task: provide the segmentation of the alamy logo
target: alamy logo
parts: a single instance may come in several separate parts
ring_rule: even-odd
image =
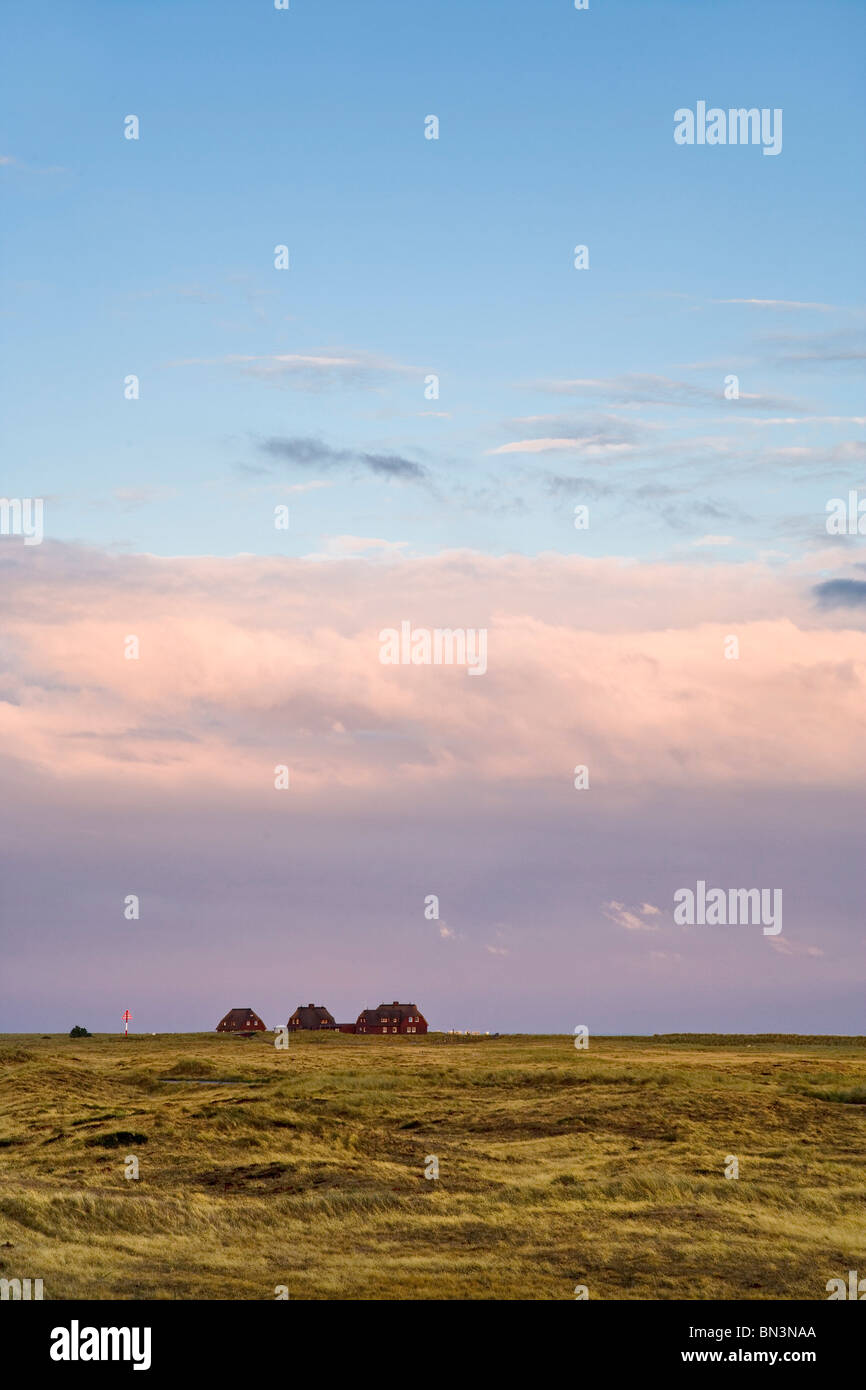
[[[36,1301],[43,1300],[43,1282],[41,1278],[34,1279],[0,1278],[0,1300],[25,1301]]]
[[[73,1319],[69,1327],[55,1327],[51,1333],[50,1358],[56,1361],[132,1361],[134,1371],[149,1369],[151,1364],[151,1328],[101,1327],[86,1326],[81,1329],[77,1319]]]
[[[697,101],[695,112],[688,108],[680,108],[674,114],[674,141],[681,145],[729,145],[762,144],[762,155],[778,155],[782,149],[782,109],[735,108],[725,109],[713,107],[707,109],[706,101]]]
[[[43,498],[8,499],[0,497],[0,534],[7,535],[24,536],[24,545],[39,545],[43,539]]]
[[[828,1301],[837,1300],[857,1300],[862,1301],[866,1300],[866,1278],[858,1279],[857,1271],[849,1270],[847,1288],[844,1279],[838,1277],[832,1278],[826,1283],[825,1287],[829,1294]]]
[[[764,935],[777,935],[782,929],[782,889],[711,889],[707,892],[705,880],[698,880],[695,892],[687,888],[679,888],[674,895],[674,922],[683,925],[763,925]]]
[[[380,651],[379,656],[381,664],[466,665],[469,675],[481,675],[487,672],[487,629],[413,629],[410,621],[403,621],[399,632],[395,629],[384,629],[379,634]]]
[[[857,489],[849,490],[847,502],[841,498],[834,498],[827,501],[825,509],[828,513],[825,524],[827,533],[833,535],[866,535],[866,497],[859,499]]]

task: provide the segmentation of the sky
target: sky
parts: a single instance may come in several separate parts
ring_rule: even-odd
[[[0,894],[0,1031],[116,1030],[127,1007],[138,1031],[211,1029],[229,1007],[251,1006],[273,1027],[311,999],[344,1020],[394,997],[417,1003],[433,1027],[559,1033],[746,1032],[863,1033],[866,566],[858,523],[828,531],[828,511],[866,498],[862,7],[855,3],[640,3],[630,0],[440,3],[207,0],[44,7],[8,0],[0,65],[0,342],[3,498],[41,501],[42,536],[0,532],[0,754],[3,782]],[[677,922],[676,892],[707,887],[782,891],[783,928]],[[485,632],[487,665],[382,664],[380,633],[402,627]],[[698,107],[773,111],[781,144],[677,144],[675,113]]]

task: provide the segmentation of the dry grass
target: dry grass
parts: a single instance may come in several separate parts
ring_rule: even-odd
[[[866,1194],[862,1167],[866,1130],[866,1038],[593,1038],[589,1051],[576,1051],[571,1037],[509,1037],[448,1043],[441,1038],[356,1038],[349,1035],[294,1036],[285,1052],[264,1035],[248,1041],[212,1035],[80,1039],[0,1036],[0,1276],[44,1278],[46,1298],[168,1298],[269,1299],[282,1283],[294,1298],[570,1299],[581,1282],[594,1298],[826,1298],[826,1280],[866,1266]],[[123,1178],[128,1153],[140,1159],[140,1180]],[[439,1156],[439,1181],[424,1178],[426,1155]],[[739,1180],[722,1175],[727,1154],[739,1157]]]

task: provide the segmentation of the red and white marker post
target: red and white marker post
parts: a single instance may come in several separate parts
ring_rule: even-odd
[[[124,1023],[124,1036],[128,1038],[128,1024],[132,1017],[131,1012],[127,1009],[122,1016],[122,1020]]]

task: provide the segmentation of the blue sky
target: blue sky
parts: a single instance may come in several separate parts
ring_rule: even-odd
[[[593,4],[585,13],[559,3],[346,4],[295,0],[287,13],[261,3],[97,4],[52,10],[12,3],[8,14],[2,173],[8,213],[3,248],[7,494],[45,496],[49,536],[164,554],[327,554],[338,536],[377,538],[417,554],[464,546],[493,552],[675,555],[706,534],[725,534],[731,558],[808,542],[822,527],[825,500],[863,479],[855,346],[862,343],[862,179],[857,179],[863,13],[856,4]],[[754,147],[678,147],[672,139],[674,110],[697,103],[783,108],[783,151],[773,159]],[[331,452],[312,462],[264,454],[263,440],[318,440]],[[424,472],[403,479],[373,471],[360,455],[407,459]],[[587,447],[492,453],[533,438],[596,440]],[[570,518],[576,502],[595,504],[590,531],[577,537]],[[274,533],[273,505],[290,503],[291,530]],[[139,141],[123,139],[123,118],[133,112],[142,123]],[[738,374],[742,400],[724,401],[723,379]],[[290,246],[291,270],[273,269],[273,247]],[[590,246],[590,270],[573,269],[572,247]],[[126,374],[140,376],[140,400],[123,400]],[[424,400],[426,373],[440,375],[439,401]],[[424,116],[439,116],[440,140],[424,140]],[[550,383],[601,382],[565,394]]]

